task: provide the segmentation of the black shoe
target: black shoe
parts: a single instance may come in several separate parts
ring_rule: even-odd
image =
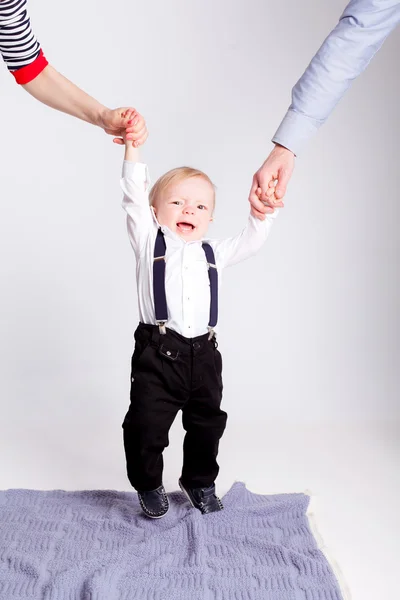
[[[153,518],[160,518],[164,516],[167,512],[169,508],[169,502],[163,485],[152,491],[137,491],[141,507],[143,511],[148,517]]]
[[[193,507],[197,508],[202,514],[206,514],[222,510],[223,506],[221,501],[215,494],[215,485],[205,488],[191,488],[185,487],[180,478],[179,481],[179,485]]]

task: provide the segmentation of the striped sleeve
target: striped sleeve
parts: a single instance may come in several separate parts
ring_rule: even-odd
[[[31,28],[29,15],[27,11],[26,0],[0,0],[0,52],[9,70],[13,74],[18,84],[25,84],[30,82],[45,68],[48,63],[34,34]]]

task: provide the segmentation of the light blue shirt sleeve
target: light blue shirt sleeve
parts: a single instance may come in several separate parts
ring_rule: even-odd
[[[337,25],[324,42],[300,79],[292,89],[292,102],[272,141],[289,149],[297,155],[308,140],[328,118],[334,108],[343,96],[355,78],[365,69],[388,35],[400,23],[400,0],[351,0],[345,9]]]

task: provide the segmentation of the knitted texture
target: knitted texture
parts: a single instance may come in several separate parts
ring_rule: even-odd
[[[259,495],[249,492],[243,483],[236,482],[223,498],[224,510],[206,515],[191,507],[181,492],[170,493],[170,510],[162,519],[152,520],[143,515],[135,492],[97,491],[64,492],[58,491],[9,490],[0,493],[0,600],[230,600],[342,600],[338,584],[330,567],[311,533],[306,514],[309,497],[302,494]]]

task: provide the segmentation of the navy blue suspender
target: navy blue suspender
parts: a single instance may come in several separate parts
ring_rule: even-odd
[[[166,265],[165,261],[166,245],[163,233],[158,229],[154,250],[153,273],[153,295],[154,299],[156,323],[159,325],[161,333],[165,333],[165,324],[168,319],[168,313],[165,288],[165,269]]]
[[[161,333],[166,333],[165,325],[168,320],[168,313],[165,288],[165,264],[166,243],[161,229],[159,229],[156,238],[154,250],[153,275],[153,290],[156,322],[159,326]],[[210,244],[204,242],[202,245],[207,260],[210,285],[210,314],[208,326],[210,334],[210,340],[214,333],[214,329],[217,323],[218,315],[218,272],[216,266],[214,253]]]
[[[208,326],[210,334],[215,327],[217,323],[218,317],[218,273],[215,260],[214,252],[210,244],[203,242],[202,246],[205,253],[208,266],[208,272],[210,284],[210,311],[209,322]]]

